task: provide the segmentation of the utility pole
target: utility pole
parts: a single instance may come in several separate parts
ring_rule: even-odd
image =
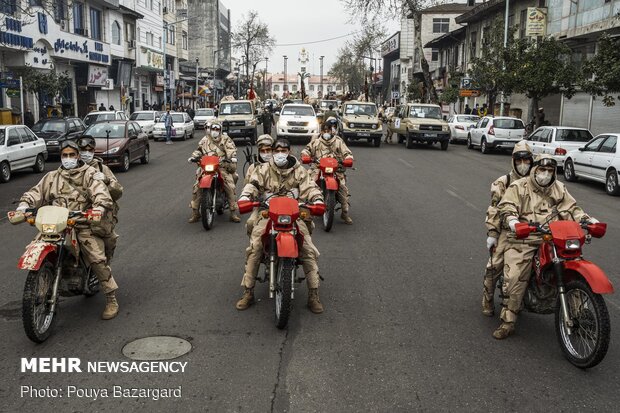
[[[169,75],[167,62],[166,55],[166,47],[167,37],[168,23],[164,21],[163,32],[163,55],[164,77],[164,93],[163,97],[164,101],[164,111],[168,110],[167,109],[167,88],[169,80]]]
[[[195,59],[196,65],[196,70],[195,89],[194,106],[194,110],[198,108],[197,102],[198,96],[198,82],[199,68],[198,66],[199,62],[199,58],[197,58]]]
[[[321,94],[320,98],[323,98],[323,66],[324,56],[320,56],[320,88]]]
[[[506,0],[505,16],[504,39],[504,52],[507,47],[508,35],[508,28],[509,10],[509,6],[510,0]],[[500,112],[500,116],[504,116],[504,109],[505,95],[503,90],[501,91]],[[506,72],[506,65],[504,60],[503,65],[503,71]],[[491,108],[491,112],[492,114],[495,108]]]
[[[267,57],[265,57],[266,64],[265,69],[265,75],[263,81],[264,85],[263,86],[264,90],[263,97],[264,102],[266,100],[267,90],[267,80],[266,80],[268,68],[268,62],[269,58]],[[269,97],[271,97],[270,94],[269,92]]]
[[[288,84],[287,65],[287,61],[288,57],[285,55],[283,55],[284,61],[284,77],[283,96],[285,92],[288,91]]]

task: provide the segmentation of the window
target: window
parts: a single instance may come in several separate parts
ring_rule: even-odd
[[[183,31],[182,34],[182,49],[184,50],[188,50],[188,36],[187,32]]]
[[[9,132],[8,138],[7,145],[8,146],[16,145],[20,143],[20,138],[16,128],[12,128]]]
[[[67,16],[67,0],[54,0],[53,6],[53,10],[54,20],[59,24],[62,20],[66,20]]]
[[[116,21],[114,21],[112,25],[112,31],[111,29],[112,37],[112,43],[118,45],[122,44],[121,43],[121,28],[120,24]]]
[[[599,152],[604,153],[614,153],[616,152],[616,148],[617,138],[614,136],[609,136],[609,138],[603,143],[599,149]]]
[[[476,56],[476,48],[477,36],[477,32],[472,32],[470,36],[470,59],[475,58]]]
[[[273,90],[276,92],[278,92],[280,90],[279,85],[278,86],[277,84],[273,86]]]
[[[439,60],[439,50],[437,49],[432,49],[431,60],[431,61],[435,62]]]
[[[330,92],[332,92],[333,88],[331,85],[328,85],[327,87],[327,91]]]
[[[175,44],[175,27],[171,25],[168,26],[167,37],[167,43],[173,45]]]
[[[153,10],[154,8],[154,0],[147,0],[148,2],[148,3],[150,10]]]
[[[298,84],[294,84],[292,87],[292,91],[295,92],[298,90],[297,85]]]
[[[133,40],[135,40],[134,33],[134,25],[128,22],[124,22],[124,33],[126,41],[129,42]]]
[[[450,19],[448,18],[434,18],[433,21],[433,33],[448,33],[449,31],[449,23]]]
[[[339,91],[343,90],[342,89],[342,84],[341,86],[340,84],[336,86],[336,90]]]
[[[523,9],[520,13],[519,28],[519,36],[521,39],[525,38],[526,33],[527,15],[527,9]]]
[[[155,45],[154,44],[154,37],[153,33],[147,33],[146,36],[147,44],[151,46]]]
[[[0,2],[0,13],[11,15],[15,14],[17,10],[17,0],[3,0],[1,1]]]
[[[79,34],[84,34],[84,19],[85,15],[84,10],[85,7],[83,3],[75,2],[73,5],[73,13],[74,29],[74,33]]]
[[[556,141],[582,142],[589,142],[592,138],[592,136],[588,130],[570,129],[559,129],[556,133]]]
[[[585,147],[585,151],[597,151],[600,145],[607,137],[607,135],[602,135],[597,137],[587,145]]]
[[[99,40],[99,41],[103,40],[102,25],[102,11],[91,7],[90,9],[91,31],[91,38],[95,40]]]
[[[309,91],[314,91],[315,87],[314,85],[310,85],[309,87]]]
[[[32,6],[37,6],[42,7],[43,5],[43,0],[29,0],[29,5]]]

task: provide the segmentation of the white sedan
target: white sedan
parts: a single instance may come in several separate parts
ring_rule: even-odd
[[[173,126],[172,139],[180,139],[185,140],[193,137],[194,129],[194,123],[187,113],[183,112],[170,112],[170,116],[172,116]],[[165,119],[167,115],[163,114],[159,120],[154,126],[153,135],[155,141],[160,139],[165,141],[166,137]]]
[[[465,142],[467,141],[468,133],[470,128],[476,125],[480,118],[475,115],[460,115],[452,115],[448,120],[449,125],[451,134],[450,141],[453,142],[461,141]]]
[[[47,157],[47,149],[45,140],[36,136],[27,126],[21,125],[0,125],[0,182],[8,182],[11,177],[12,171],[29,168],[31,168],[37,173],[43,172],[45,168],[45,161]]]
[[[550,126],[541,126],[529,136],[526,138],[531,148],[534,155],[543,154],[551,155],[558,162],[558,171],[562,170],[567,153],[578,148],[582,147],[594,137],[592,135],[588,129],[568,127]]]
[[[146,133],[149,138],[153,138],[153,133],[154,127],[159,118],[158,111],[137,111],[132,113],[129,119],[137,122],[140,126],[142,130]]]
[[[618,174],[620,170],[620,154],[618,151],[618,142],[620,139],[620,134],[616,133],[605,133],[597,136],[583,147],[572,151],[567,154],[564,166],[564,176],[567,181],[575,181],[579,178],[605,183],[607,194],[616,196],[620,194],[619,178]]]

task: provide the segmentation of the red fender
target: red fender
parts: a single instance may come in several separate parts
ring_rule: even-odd
[[[338,190],[338,183],[337,179],[333,176],[328,176],[330,175],[324,177],[326,188],[326,189],[331,190]]]
[[[200,178],[199,187],[203,189],[206,189],[211,188],[213,180],[213,175],[207,174]]]
[[[46,257],[51,253],[57,251],[57,246],[50,243],[39,241],[32,241],[26,248],[26,250],[18,262],[18,268],[28,270],[38,270]]]
[[[277,252],[278,256],[284,258],[298,258],[298,250],[297,243],[294,236],[290,233],[281,232],[276,236]]]
[[[566,275],[569,276],[569,272],[574,272],[582,276],[588,284],[594,293],[601,294],[609,294],[615,292],[612,284],[602,269],[590,261],[584,260],[573,260],[571,261],[566,261],[565,264]]]

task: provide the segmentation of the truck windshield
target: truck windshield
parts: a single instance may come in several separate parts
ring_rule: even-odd
[[[222,103],[220,106],[220,114],[226,115],[245,114],[252,114],[252,111],[250,103]]]
[[[360,104],[350,104],[345,106],[345,112],[344,110],[345,115],[355,115],[376,116],[376,105]]]
[[[282,111],[281,115],[304,116],[315,116],[314,110],[310,107],[306,106],[296,106],[286,105],[282,110]]]
[[[415,118],[425,118],[438,119],[442,119],[442,115],[440,107],[430,106],[410,106],[410,117]]]

